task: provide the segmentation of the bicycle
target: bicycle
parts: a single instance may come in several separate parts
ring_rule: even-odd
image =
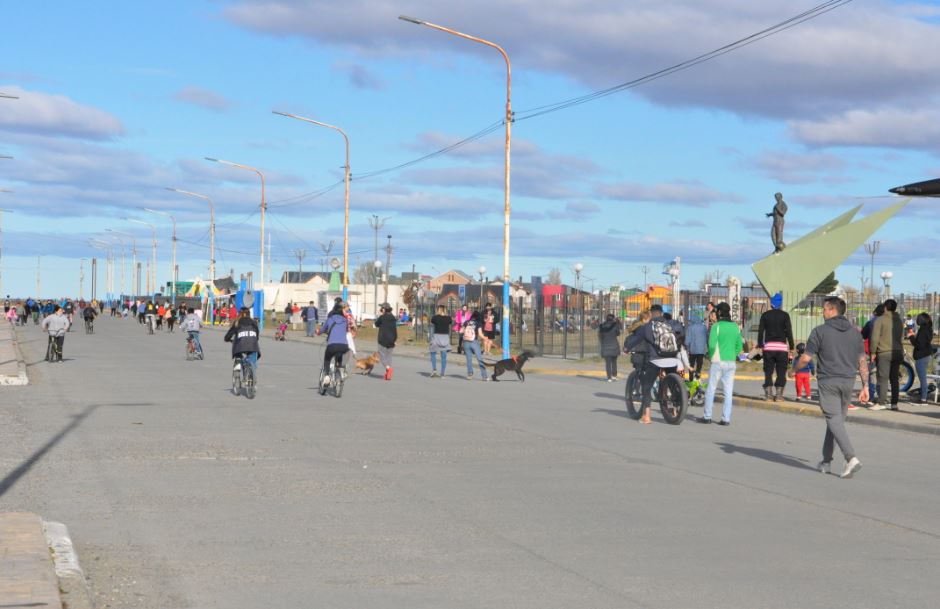
[[[191,361],[195,359],[202,360],[204,359],[204,354],[200,343],[199,343],[191,336],[187,336],[185,348],[186,357],[187,361]]]
[[[256,388],[253,368],[246,358],[244,354],[237,354],[234,358],[232,377],[232,390],[234,395],[239,396],[244,390],[245,396],[249,399],[254,399],[256,392]]]
[[[55,337],[50,335],[48,343],[46,356],[45,360],[48,362],[62,362],[62,352],[59,344]]]
[[[341,397],[347,373],[344,353],[343,360],[343,364],[339,366],[336,365],[336,357],[331,357],[328,372],[321,367],[318,388],[320,395],[325,395],[330,390],[337,399]]]
[[[93,320],[87,319],[85,321],[85,333],[88,334],[93,334],[94,332],[94,325]]]
[[[689,405],[699,407],[704,405],[708,382],[699,378],[694,378],[691,380],[684,381],[689,397]]]
[[[651,391],[654,399],[659,402],[662,414],[667,423],[679,426],[684,418],[689,404],[689,394],[684,378],[675,372],[667,373],[661,368]],[[639,419],[642,413],[642,388],[637,370],[633,370],[626,380],[625,397],[626,407],[630,418]]]

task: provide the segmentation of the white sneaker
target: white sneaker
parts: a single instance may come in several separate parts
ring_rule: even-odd
[[[607,381],[609,383],[613,382],[615,380],[612,378],[608,378]]]
[[[831,462],[821,461],[817,464],[817,469],[820,473],[827,474],[831,474]]]
[[[868,408],[871,411],[882,411],[888,409],[888,406],[881,404],[876,404]]]
[[[331,378],[331,377],[327,375],[328,376],[324,376],[323,381],[323,385],[326,386],[330,384]]]
[[[431,378],[435,378],[439,376],[438,372],[435,370],[436,371],[432,371],[430,375]]]
[[[845,464],[845,468],[840,476],[842,478],[849,478],[853,477],[854,473],[861,469],[861,463],[855,456]]]

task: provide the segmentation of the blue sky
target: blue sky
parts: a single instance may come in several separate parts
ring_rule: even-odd
[[[331,186],[342,177],[343,142],[337,133],[270,114],[279,109],[342,126],[352,141],[350,267],[372,260],[371,214],[390,217],[381,235],[392,234],[394,271],[487,267],[493,276],[502,268],[502,131],[427,162],[369,180],[355,177],[413,159],[475,132],[502,118],[505,70],[496,51],[395,19],[406,13],[498,41],[513,59],[513,105],[517,113],[636,78],[759,30],[819,2],[734,0],[513,2],[481,0],[472,4],[408,1],[189,1],[153,3],[19,3],[5,7],[0,89],[21,99],[0,101],[0,152],[16,158],[0,161],[1,206],[15,211],[3,217],[3,292],[21,296],[35,292],[37,256],[42,256],[42,295],[78,294],[79,259],[102,255],[87,240],[107,238],[106,228],[134,234],[143,257],[150,231],[123,218],[136,217],[158,225],[159,280],[170,279],[170,223],[140,209],[145,206],[173,213],[178,219],[180,278],[208,274],[208,211],[204,203],[163,190],[172,186],[210,195],[218,208],[218,273],[257,271],[259,191],[255,175],[206,162],[206,155],[252,165],[267,175],[273,274],[297,267],[292,251],[306,248],[305,268],[320,268],[320,241],[342,247],[342,187],[315,198],[290,199]],[[512,275],[527,278],[558,266],[570,282],[576,261],[596,286],[642,283],[644,264],[655,281],[664,262],[681,255],[687,287],[715,269],[751,280],[750,264],[770,251],[767,213],[778,190],[789,203],[788,241],[860,202],[865,214],[890,204],[887,188],[940,175],[940,24],[938,3],[854,1],[809,23],[653,84],[514,124]],[[933,201],[917,201],[875,235],[882,243],[875,271],[893,270],[895,291],[940,290],[933,272],[937,222]],[[867,257],[862,249],[836,272],[841,281],[856,286]]]

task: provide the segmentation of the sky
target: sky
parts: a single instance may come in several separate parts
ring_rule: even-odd
[[[665,281],[663,264],[680,256],[683,287],[695,286],[706,274],[754,279],[750,265],[772,251],[768,213],[779,190],[788,203],[787,242],[860,203],[862,216],[894,203],[888,188],[940,176],[940,2],[853,1],[798,26],[684,71],[573,107],[531,117],[533,109],[615,86],[718,48],[796,15],[824,0],[478,0],[473,3],[369,0],[167,0],[158,3],[54,1],[4,4],[0,91],[20,99],[0,99],[0,156],[0,201],[2,213],[2,293],[25,297],[39,290],[43,297],[79,295],[81,268],[85,274],[82,296],[89,297],[91,257],[99,257],[99,293],[104,289],[104,242],[111,242],[118,261],[114,288],[120,292],[122,244],[126,262],[125,288],[131,288],[132,241],[142,261],[150,254],[151,229],[128,218],[150,222],[156,228],[159,283],[171,280],[171,222],[147,207],[176,217],[179,279],[209,276],[209,209],[205,201],[166,190],[172,187],[209,195],[216,205],[218,276],[259,271],[260,181],[255,173],[206,161],[207,156],[252,166],[264,173],[273,276],[298,268],[297,250],[305,250],[304,270],[320,270],[326,258],[342,254],[344,141],[336,131],[272,114],[280,110],[339,126],[349,135],[351,155],[349,268],[374,260],[373,215],[387,219],[378,236],[382,248],[391,234],[393,273],[414,269],[432,275],[454,268],[495,278],[502,273],[505,64],[496,50],[396,18],[406,14],[500,43],[512,60],[512,164],[511,277],[545,276],[556,266],[569,284],[579,262],[587,289]],[[940,244],[935,199],[916,200],[872,237],[880,241],[873,277],[891,270],[893,292],[940,291],[933,264]],[[835,274],[845,284],[858,287],[871,258],[861,247]],[[378,175],[486,129],[493,132],[445,154]]]

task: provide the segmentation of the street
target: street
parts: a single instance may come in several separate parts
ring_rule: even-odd
[[[463,355],[452,354],[445,379],[430,379],[428,360],[398,357],[392,382],[350,374],[342,399],[315,393],[323,346],[263,340],[257,399],[232,396],[229,350],[218,330],[203,330],[206,361],[184,361],[184,333],[148,335],[135,321],[103,317],[89,337],[78,326],[66,337],[63,364],[44,364],[45,337],[32,325],[17,330],[29,369],[30,386],[0,388],[0,511],[31,511],[68,525],[98,607],[203,608],[311,607],[454,608],[834,608],[935,607],[940,594],[939,452],[936,437],[852,424],[848,429],[864,467],[851,481],[815,472],[825,427],[822,419],[738,408],[730,427],[664,424],[655,410],[653,425],[642,426],[624,416],[623,385],[586,378],[529,374],[524,384],[507,374],[501,384],[467,380]],[[842,470],[838,451],[833,470]]]

